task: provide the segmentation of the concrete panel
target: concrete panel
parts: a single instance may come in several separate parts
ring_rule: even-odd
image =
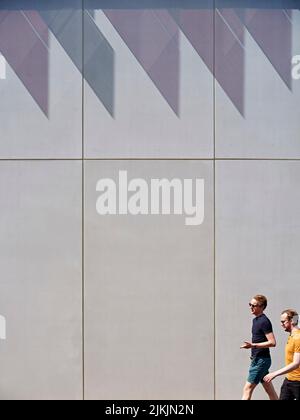
[[[26,10],[26,0],[15,2],[15,7],[10,10],[4,10],[5,5],[0,6],[0,52],[5,60],[5,77],[0,77],[0,121],[1,131],[0,158],[77,158],[82,156],[82,82],[81,69],[76,68],[78,62],[82,63],[82,10],[64,9],[65,0],[61,1],[52,1],[49,10],[40,10],[37,5],[34,10]],[[74,7],[81,5],[81,1],[75,0]]]
[[[292,57],[299,55],[300,49],[300,10],[288,11],[276,8],[266,10],[256,9],[222,9],[227,2],[220,0],[216,3],[219,8],[216,13],[216,150],[216,156],[220,158],[300,158],[299,134],[300,130],[299,110],[300,96],[300,80],[291,76],[297,76],[296,62],[292,65]]]
[[[266,295],[269,299],[269,304],[266,312],[272,320],[275,334],[278,340],[278,347],[272,350],[274,370],[284,365],[284,347],[287,337],[280,325],[280,313],[291,306],[299,309],[299,269],[300,225],[299,221],[300,207],[300,193],[298,188],[300,180],[300,162],[294,161],[217,161],[216,174],[216,283],[217,327],[216,336],[217,362],[216,366],[217,378],[217,399],[239,399],[242,394],[242,388],[247,378],[249,363],[249,351],[239,349],[240,344],[245,340],[251,339],[251,329],[252,317],[248,305],[249,300],[258,293]],[[274,381],[278,390],[283,380],[282,376]],[[255,393],[255,398],[267,398],[262,391]]]
[[[82,399],[82,343],[81,322],[82,318],[81,285],[81,164],[77,162],[18,162],[0,162],[0,199],[1,203],[0,236],[1,269],[0,288],[0,314],[6,319],[6,341],[0,341],[0,399]]]
[[[153,1],[153,9],[146,8],[101,9],[101,3],[87,0],[85,15],[85,156],[91,158],[130,158],[139,157],[154,158],[199,157],[210,158],[213,154],[213,20],[212,0],[204,2],[206,8],[198,9],[196,0],[194,10],[182,8],[174,9],[162,9],[157,6],[157,1]],[[90,9],[95,10],[92,15]]]
[[[90,161],[86,163],[85,182],[86,186],[85,235],[85,390],[87,399],[213,399],[214,372],[213,365],[214,333],[213,288],[213,162],[147,161],[110,161],[102,162]],[[109,178],[117,182],[119,170],[128,171],[128,181],[138,177],[149,183],[154,178],[205,179],[205,213],[203,225],[186,227],[184,215],[112,215],[100,216],[96,211],[96,204],[99,193],[95,190],[99,179]]]

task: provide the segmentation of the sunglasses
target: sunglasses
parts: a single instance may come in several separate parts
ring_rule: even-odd
[[[259,306],[261,305],[255,304],[253,304],[249,303],[249,307],[254,308]]]

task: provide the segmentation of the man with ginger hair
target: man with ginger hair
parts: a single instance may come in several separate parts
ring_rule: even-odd
[[[241,348],[242,349],[251,349],[251,363],[247,380],[243,390],[243,400],[251,400],[253,392],[260,382],[263,386],[268,395],[270,400],[278,400],[278,397],[273,385],[271,382],[264,382],[263,378],[269,373],[269,369],[271,365],[271,361],[270,348],[276,346],[276,340],[273,331],[272,325],[270,321],[264,313],[267,306],[267,298],[262,295],[256,295],[250,301],[249,306],[254,317],[252,329],[252,342],[245,341]]]
[[[281,324],[284,330],[289,333],[289,337],[286,346],[285,350],[286,366],[283,368],[269,374],[264,377],[265,383],[271,383],[272,380],[278,376],[286,374],[286,377],[281,388],[280,400],[300,400],[300,328],[298,327],[299,317],[297,312],[292,309],[287,309],[282,312],[281,317]]]

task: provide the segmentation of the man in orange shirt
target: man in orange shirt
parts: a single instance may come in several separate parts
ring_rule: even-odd
[[[265,383],[269,383],[276,377],[285,374],[287,374],[281,389],[280,400],[300,400],[300,329],[298,326],[299,318],[298,314],[295,310],[289,309],[282,312],[281,317],[281,324],[286,332],[290,333],[285,351],[286,359],[286,366],[283,368],[269,374],[264,377]]]

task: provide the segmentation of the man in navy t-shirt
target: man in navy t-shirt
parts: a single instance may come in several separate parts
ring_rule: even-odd
[[[270,348],[276,346],[276,340],[273,331],[272,325],[270,321],[264,313],[267,306],[267,300],[265,296],[261,295],[255,295],[249,304],[252,313],[255,317],[253,321],[252,332],[252,342],[245,341],[241,348],[244,349],[251,349],[251,360],[252,360],[249,371],[249,375],[243,391],[243,400],[250,400],[253,392],[257,385],[261,382],[271,401],[272,400],[278,400],[278,397],[272,383],[267,383],[263,381],[264,376],[268,374],[271,363]]]

